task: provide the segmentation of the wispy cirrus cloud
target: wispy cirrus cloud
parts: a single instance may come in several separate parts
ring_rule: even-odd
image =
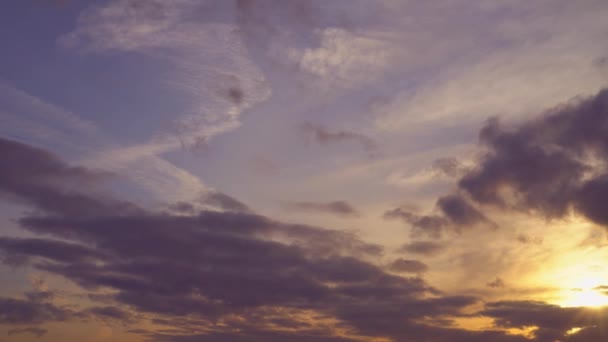
[[[170,77],[159,81],[182,93],[190,99],[189,109],[182,113],[166,113],[174,117],[174,129],[161,132],[154,138],[137,145],[106,151],[99,158],[121,162],[131,162],[145,156],[154,156],[177,150],[185,146],[196,146],[219,134],[235,129],[240,125],[239,117],[243,111],[268,98],[270,90],[260,69],[251,60],[235,25],[224,18],[231,6],[207,2],[187,1],[146,2],[123,0],[90,7],[81,15],[75,30],[60,38],[60,44],[93,53],[101,53],[111,51],[140,54],[147,57],[166,61]],[[192,16],[193,13],[200,13],[202,18]]]
[[[589,96],[605,86],[606,67],[597,62],[606,56],[608,51],[592,42],[607,34],[601,18],[606,15],[606,9],[601,2],[591,1],[584,7],[574,6],[566,1],[539,3],[532,6],[519,2],[501,3],[489,6],[462,1],[455,1],[449,4],[422,4],[416,7],[418,18],[433,17],[433,13],[442,12],[454,20],[422,22],[413,20],[402,23],[414,32],[425,30],[419,37],[426,35],[451,37],[439,44],[419,42],[409,36],[404,36],[411,44],[428,53],[419,55],[423,64],[407,64],[414,70],[435,65],[439,68],[431,78],[417,78],[416,87],[408,87],[375,105],[373,111],[376,115],[376,126],[381,130],[398,134],[433,127],[454,127],[466,122],[470,123],[491,116],[507,115],[524,119],[527,114],[541,111],[557,99],[567,100],[579,96]],[[395,5],[395,10],[407,11],[407,6]],[[423,56],[434,56],[424,61]],[[450,62],[441,59],[453,58]],[[454,58],[457,55],[468,57]]]
[[[300,125],[301,131],[309,137],[309,139],[321,145],[327,146],[328,145],[351,142],[360,145],[362,149],[371,155],[374,156],[380,153],[379,145],[371,138],[363,134],[348,130],[332,130],[322,125],[307,122]]]
[[[118,149],[110,134],[105,133],[93,122],[82,118],[76,114],[60,107],[44,101],[21,90],[8,83],[0,83],[1,97],[3,107],[0,111],[0,119],[3,123],[0,129],[4,136],[16,139],[41,146],[52,146],[57,150],[93,168],[119,173],[145,188],[149,192],[167,199],[193,199],[210,189],[202,183],[200,179],[189,172],[151,153],[140,153],[136,163],[129,163],[129,158],[120,158],[108,159],[98,158],[102,151]]]

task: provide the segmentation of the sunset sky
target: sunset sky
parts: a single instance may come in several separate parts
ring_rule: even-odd
[[[283,341],[306,342],[608,342],[608,87],[608,1],[592,0],[6,0],[0,8],[0,342],[250,342]]]

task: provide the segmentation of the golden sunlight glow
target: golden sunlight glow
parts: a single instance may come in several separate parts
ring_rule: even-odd
[[[566,332],[566,335],[571,336],[569,335],[573,335],[581,331],[583,329],[579,327],[575,327],[571,329]]]
[[[600,279],[589,276],[587,277],[583,277],[576,281],[577,285],[573,288],[569,290],[569,293],[560,305],[566,307],[597,307],[608,306],[608,296],[597,290],[596,287],[600,286],[605,284]]]
[[[542,267],[537,274],[535,281],[536,286],[546,286],[554,289],[553,294],[546,298],[547,302],[564,307],[587,307],[594,308],[608,306],[608,296],[606,292],[606,286],[608,286],[608,265],[604,261],[608,256],[608,249],[593,246],[581,245],[581,241],[589,237],[589,232],[592,228],[581,222],[571,220],[558,227],[569,234],[554,240],[549,236],[545,239],[545,243],[560,247],[561,253],[555,254],[544,262]]]

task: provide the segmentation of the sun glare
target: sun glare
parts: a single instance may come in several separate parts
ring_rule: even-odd
[[[577,286],[569,290],[564,300],[561,304],[561,306],[568,307],[597,307],[608,306],[608,295],[606,295],[597,287],[603,285],[601,280],[591,277],[585,277],[587,278],[582,278],[577,281]]]

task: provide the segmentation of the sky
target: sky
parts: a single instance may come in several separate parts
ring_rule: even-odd
[[[608,340],[608,68],[608,3],[604,0],[445,0],[8,0],[0,14],[0,341],[181,342],[229,341],[430,342],[596,342]]]

